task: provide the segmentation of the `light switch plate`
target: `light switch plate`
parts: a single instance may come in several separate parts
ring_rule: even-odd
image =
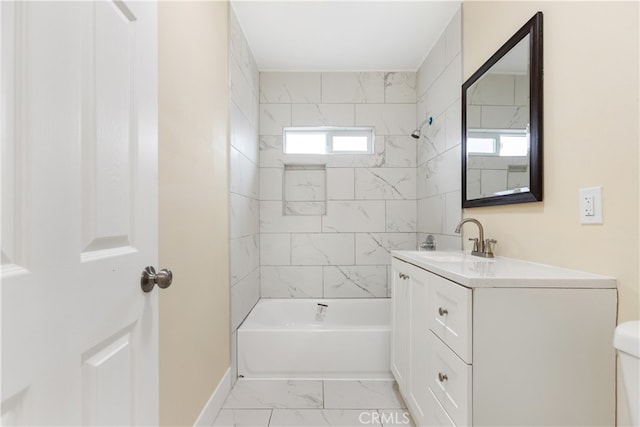
[[[592,187],[590,188],[584,188],[579,190],[579,216],[581,224],[603,224],[602,205],[602,187]]]

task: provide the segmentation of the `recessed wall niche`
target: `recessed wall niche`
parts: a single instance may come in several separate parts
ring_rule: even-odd
[[[326,165],[322,164],[298,164],[296,165],[284,165],[283,192],[283,211],[284,215],[326,215]]]

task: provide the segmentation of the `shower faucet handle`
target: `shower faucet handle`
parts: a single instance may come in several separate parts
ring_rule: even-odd
[[[423,243],[419,244],[418,249],[418,251],[435,251],[436,249],[435,237],[432,234],[428,235]]]

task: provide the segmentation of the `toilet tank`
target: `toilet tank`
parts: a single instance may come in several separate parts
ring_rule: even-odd
[[[614,345],[618,352],[621,366],[623,379],[629,407],[631,422],[632,426],[640,426],[640,320],[622,323],[616,327],[614,338]]]

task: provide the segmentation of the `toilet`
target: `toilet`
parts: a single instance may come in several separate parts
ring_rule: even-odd
[[[621,370],[629,407],[631,426],[640,426],[640,320],[627,322],[620,324],[616,327],[614,338],[614,345],[617,350],[620,360]]]

